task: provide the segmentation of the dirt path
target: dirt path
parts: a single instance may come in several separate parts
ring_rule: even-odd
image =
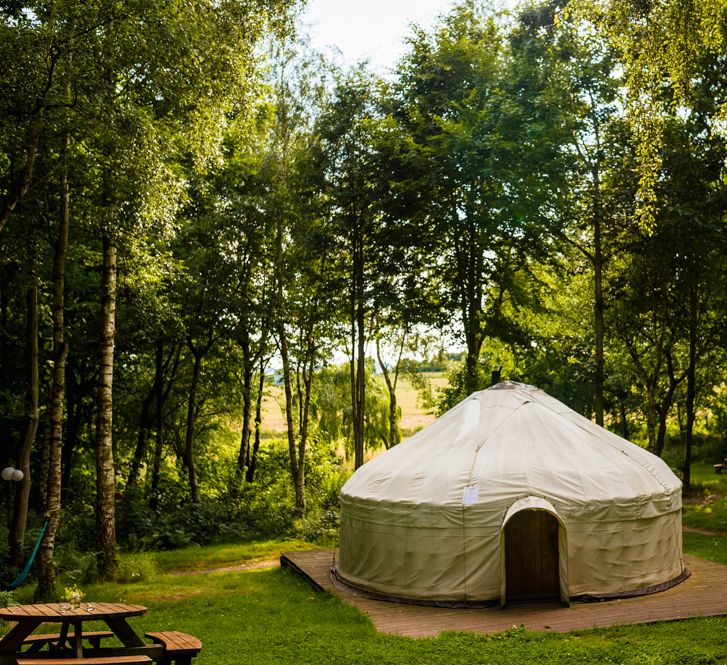
[[[225,572],[235,572],[257,570],[268,568],[279,567],[280,563],[278,558],[271,560],[267,560],[209,569],[186,571],[171,571],[167,574],[174,576],[185,576],[207,574]]]
[[[682,528],[684,532],[694,533],[709,536],[727,536],[727,531],[714,530],[705,528],[686,526],[685,524]]]

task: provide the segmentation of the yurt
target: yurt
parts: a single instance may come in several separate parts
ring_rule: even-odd
[[[378,596],[405,601],[438,604],[479,604],[538,599],[570,600],[621,597],[664,590],[688,576],[682,561],[681,482],[660,458],[595,424],[536,387],[505,381],[472,395],[418,433],[360,467],[341,490],[340,554],[334,572],[344,583]]]

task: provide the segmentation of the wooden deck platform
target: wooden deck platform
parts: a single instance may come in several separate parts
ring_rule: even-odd
[[[692,575],[685,581],[666,591],[641,597],[592,603],[575,603],[569,607],[553,604],[536,604],[512,605],[502,609],[498,607],[453,609],[410,605],[371,599],[358,594],[331,577],[330,571],[334,560],[334,550],[328,549],[282,553],[281,564],[293,568],[305,576],[318,588],[336,595],[368,615],[379,632],[412,637],[430,637],[446,630],[460,630],[489,633],[503,631],[522,624],[527,630],[561,632],[622,624],[634,624],[727,614],[727,567],[686,555],[685,562]]]

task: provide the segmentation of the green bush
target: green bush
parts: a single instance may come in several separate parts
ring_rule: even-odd
[[[81,552],[74,548],[67,545],[61,545],[55,551],[55,561],[58,574],[63,579],[65,584],[75,584],[80,586],[98,581],[99,577],[97,562],[96,551],[91,551]]]
[[[338,542],[338,537],[340,525],[340,510],[326,510],[308,518],[298,525],[296,536],[307,541],[318,543],[322,545],[333,545]]]
[[[694,459],[703,461],[711,464],[720,463],[724,460],[727,453],[727,446],[722,436],[715,434],[699,434],[695,436],[695,444]]]
[[[13,591],[0,591],[0,607],[4,608],[16,604],[15,596]]]
[[[154,577],[157,573],[157,569],[156,564],[152,556],[146,553],[124,554],[120,560],[118,569],[115,576],[115,581],[121,583],[133,583],[144,582]]]

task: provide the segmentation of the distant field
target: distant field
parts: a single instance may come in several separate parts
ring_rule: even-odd
[[[410,382],[404,379],[400,379],[397,388],[397,402],[401,409],[402,415],[400,426],[405,436],[410,435],[433,421],[436,417],[425,410],[417,392]],[[263,428],[265,432],[275,435],[285,432],[285,418],[283,412],[283,408],[285,400],[283,386],[267,386],[263,406]],[[423,375],[431,385],[435,397],[437,389],[447,386],[447,380],[443,373],[437,373],[431,372]]]
[[[426,411],[422,405],[417,391],[408,380],[400,380],[397,390],[397,402],[401,409],[402,413],[400,424],[404,436],[409,436],[418,430],[432,422],[435,418],[434,414]],[[423,375],[431,386],[433,395],[436,399],[437,390],[446,387],[448,382],[446,376],[442,373],[424,373]]]

